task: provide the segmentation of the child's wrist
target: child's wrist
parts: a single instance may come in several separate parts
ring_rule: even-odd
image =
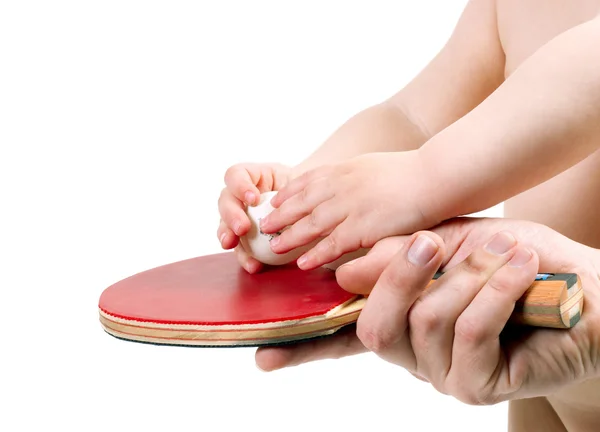
[[[458,216],[453,210],[453,206],[446,189],[447,183],[440,177],[440,173],[435,170],[433,161],[427,159],[427,154],[419,150],[415,150],[419,167],[420,176],[417,185],[418,192],[417,197],[417,205],[425,223],[432,227],[450,218]]]
[[[299,177],[310,169],[308,165],[303,162],[299,164],[294,166],[290,166],[290,181]]]

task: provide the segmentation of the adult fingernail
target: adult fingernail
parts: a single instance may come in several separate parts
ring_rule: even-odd
[[[411,263],[418,266],[424,266],[431,261],[432,258],[437,254],[439,247],[432,239],[425,235],[420,235],[415,241],[410,248],[408,252],[408,258]]]
[[[533,255],[528,249],[519,249],[508,263],[511,267],[521,267],[528,263],[531,259],[532,259]]]
[[[500,232],[494,236],[490,242],[485,246],[485,250],[491,253],[496,255],[500,255],[505,253],[509,251],[516,243],[516,239],[512,234],[505,232]]]

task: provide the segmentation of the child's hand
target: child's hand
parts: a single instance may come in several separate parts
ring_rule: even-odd
[[[274,253],[284,253],[307,244],[320,237],[324,237],[317,245],[298,259],[297,265],[303,269],[312,269],[336,260],[344,254],[363,248],[368,248],[384,237],[409,233],[435,225],[439,221],[429,221],[422,212],[421,204],[423,197],[421,186],[425,179],[417,151],[408,151],[396,153],[377,153],[362,155],[337,164],[320,167],[305,173],[284,186],[271,202],[275,210],[261,221],[261,231],[271,234],[289,227],[270,243]]]
[[[262,267],[261,263],[247,254],[239,241],[240,237],[246,234],[250,228],[250,221],[245,212],[246,206],[258,203],[260,194],[265,192],[278,190],[291,179],[291,168],[278,164],[237,164],[227,170],[224,178],[226,186],[222,191],[218,201],[218,206],[221,219],[217,234],[223,249],[230,249],[235,248],[239,263],[250,273],[255,273]]]

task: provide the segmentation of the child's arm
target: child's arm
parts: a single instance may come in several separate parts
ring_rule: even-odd
[[[440,52],[414,80],[387,101],[361,111],[346,122],[311,155],[294,169],[296,175],[326,163],[333,163],[366,153],[400,151],[417,149],[434,135],[470,111],[494,91],[503,81],[504,57],[497,30],[495,0],[469,1],[449,40]]]
[[[417,152],[427,171],[423,178],[427,182],[425,212],[441,219],[481,211],[549,179],[581,161],[600,147],[600,17],[572,29],[553,39],[535,53],[481,105],[424,144]]]

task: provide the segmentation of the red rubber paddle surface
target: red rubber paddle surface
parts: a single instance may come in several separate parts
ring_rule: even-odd
[[[266,268],[258,274],[250,274],[240,267],[233,252],[203,256],[169,264],[139,273],[114,284],[104,290],[99,301],[99,306],[105,313],[128,320],[172,324],[220,325],[251,324],[283,321],[323,315],[335,307],[353,298],[354,294],[346,292],[337,284],[334,271],[323,268],[307,271],[300,270],[295,264]]]

